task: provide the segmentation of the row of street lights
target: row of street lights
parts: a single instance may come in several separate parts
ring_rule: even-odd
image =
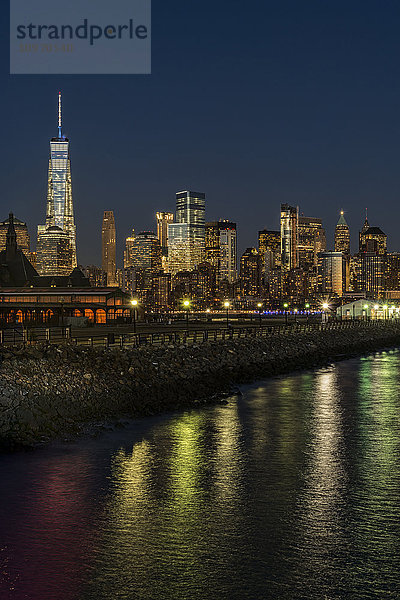
[[[132,299],[131,302],[133,309],[133,325],[134,333],[136,333],[137,310],[139,303],[137,299]],[[189,299],[185,299],[182,303],[184,308],[186,312],[186,328],[189,329],[189,313],[191,302]],[[223,306],[226,310],[226,323],[227,329],[229,326],[229,309],[231,308],[231,304],[228,300],[224,300]],[[261,327],[262,319],[262,309],[263,305],[260,301],[257,305],[259,317],[259,322]],[[288,312],[289,304],[284,302],[283,306],[285,314],[285,323],[288,324]],[[297,321],[298,308],[294,308],[295,321]],[[329,309],[329,304],[325,303],[321,306],[325,310]],[[310,309],[310,304],[305,304],[305,308],[307,311]],[[210,309],[207,309],[206,312],[210,314]],[[308,317],[308,312],[307,313],[307,319]]]

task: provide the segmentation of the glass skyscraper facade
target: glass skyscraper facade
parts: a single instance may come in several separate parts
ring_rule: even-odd
[[[69,239],[71,263],[68,267],[70,271],[77,266],[76,239],[76,229],[74,220],[69,144],[69,139],[62,135],[61,130],[61,95],[59,95],[59,136],[50,140],[50,152],[48,172],[48,183],[46,217],[45,225],[38,225],[38,269],[41,274],[48,270],[47,263],[51,262],[58,263],[48,256],[45,249],[50,246],[46,243],[42,242],[41,237],[49,228],[58,227]],[[62,245],[64,245],[65,236],[61,235]],[[56,232],[53,228],[51,237],[54,238]],[[61,275],[61,272],[54,272],[53,275]],[[49,245],[54,248],[54,243]]]
[[[205,246],[205,194],[191,191],[184,191],[176,193],[176,222],[168,225],[168,269],[171,273],[175,273],[181,270],[193,270],[204,260]]]
[[[298,207],[293,207],[287,204],[281,204],[281,252],[282,266],[284,270],[290,270],[296,268],[298,265],[298,222],[299,218],[298,213]]]

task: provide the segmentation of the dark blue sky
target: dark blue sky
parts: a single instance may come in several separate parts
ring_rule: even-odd
[[[207,219],[227,218],[238,222],[240,250],[255,243],[258,228],[278,228],[280,202],[298,204],[305,215],[323,217],[330,245],[339,210],[343,207],[352,232],[352,247],[356,250],[356,233],[361,226],[368,205],[370,223],[381,227],[389,236],[389,250],[400,250],[399,162],[400,154],[400,7],[398,1],[249,1],[153,1],[153,59],[152,76],[8,76],[8,14],[2,2],[0,55],[2,136],[1,153],[1,219],[12,209],[18,218],[27,220],[34,240],[37,223],[44,222],[49,138],[57,133],[57,91],[64,91],[64,133],[70,137],[74,200],[78,230],[78,262],[100,264],[100,232],[103,209],[115,210],[120,256],[124,239],[132,230],[154,229],[156,210],[174,210],[176,190],[193,189],[207,193]]]

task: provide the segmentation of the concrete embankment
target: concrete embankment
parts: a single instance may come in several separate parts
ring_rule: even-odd
[[[78,433],[94,421],[99,423],[122,418],[142,416],[204,404],[230,391],[233,384],[242,383],[299,369],[311,368],[335,359],[388,347],[400,346],[400,325],[387,323],[340,330],[291,333],[261,337],[209,342],[191,346],[142,347],[131,349],[94,349],[69,345],[33,347],[17,349],[0,349],[0,448],[9,449],[32,445],[72,433]]]

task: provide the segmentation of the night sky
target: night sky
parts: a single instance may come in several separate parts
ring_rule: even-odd
[[[12,210],[18,218],[27,221],[34,242],[38,223],[44,223],[47,186],[49,139],[57,134],[57,93],[63,91],[64,132],[70,139],[79,264],[101,264],[101,224],[103,210],[115,210],[120,263],[124,239],[134,227],[137,232],[155,228],[155,210],[175,210],[175,191],[189,189],[207,193],[207,220],[226,218],[238,222],[239,250],[255,244],[259,228],[278,228],[280,202],[298,205],[303,214],[322,218],[328,235],[328,249],[332,248],[333,230],[342,207],[352,231],[352,251],[356,250],[356,236],[368,207],[370,224],[380,226],[388,235],[389,251],[400,250],[399,160],[400,154],[400,6],[398,1],[330,1],[198,1],[154,0],[152,30],[152,76],[9,76],[9,40],[7,3],[1,2],[0,102],[2,119],[1,170],[1,220]]]

